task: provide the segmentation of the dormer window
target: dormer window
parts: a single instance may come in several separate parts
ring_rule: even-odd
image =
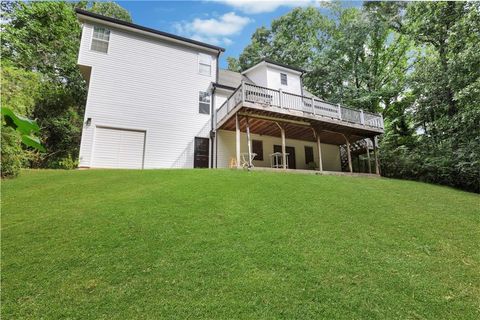
[[[91,50],[94,51],[105,53],[107,53],[109,44],[110,30],[103,27],[94,26],[92,41],[91,46]]]
[[[281,84],[284,85],[288,85],[287,82],[287,74],[283,73],[280,73],[281,80]]]
[[[203,75],[211,76],[211,70],[212,58],[210,55],[199,53],[198,57],[199,67],[199,73]]]

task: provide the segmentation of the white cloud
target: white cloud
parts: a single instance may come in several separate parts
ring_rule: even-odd
[[[235,35],[242,31],[245,26],[253,20],[249,18],[237,15],[233,12],[229,12],[217,18],[211,18],[207,19],[195,18],[192,22],[185,21],[175,24],[174,27],[178,33],[188,36],[196,40],[214,44],[223,44],[228,45],[233,42],[227,36]]]
[[[293,7],[312,5],[315,5],[323,1],[319,0],[212,0],[218,2],[219,2],[232,7],[245,13],[250,14],[257,14],[261,13],[272,12],[282,6]]]

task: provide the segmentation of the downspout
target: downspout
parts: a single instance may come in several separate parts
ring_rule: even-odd
[[[215,116],[214,118],[215,106],[215,89],[216,89],[215,85],[212,85],[212,89],[211,96],[212,94],[211,104],[212,102],[211,109],[211,129],[210,133],[211,143],[210,157],[211,161],[210,168],[214,168],[213,160],[214,162],[214,146],[216,139],[216,133],[214,130],[215,125],[214,122]]]
[[[214,140],[212,141],[211,156],[211,168],[213,168],[214,167],[213,162],[215,157],[215,168],[217,168],[217,158],[218,150],[217,133],[215,129],[216,125],[214,122],[215,117],[214,116],[214,112],[216,112],[215,107],[215,91],[216,87],[214,86],[213,85],[212,96],[212,100],[211,125],[211,129],[214,134]],[[216,76],[215,83],[218,83],[219,71],[219,57],[222,51],[218,51],[216,62]],[[215,147],[215,153],[214,150],[214,145]]]

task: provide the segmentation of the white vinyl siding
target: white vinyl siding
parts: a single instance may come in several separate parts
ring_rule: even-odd
[[[257,85],[270,88],[277,90],[281,89],[285,92],[301,95],[302,94],[300,72],[288,69],[271,64],[262,64],[257,67],[252,69],[245,74],[250,79]]]
[[[211,72],[212,56],[200,53],[199,54],[198,58],[199,64],[199,73],[203,75],[211,76]]]
[[[218,145],[217,158],[217,168],[223,168],[229,167],[230,163],[236,156],[235,135],[235,131],[217,130]],[[281,145],[281,138],[255,134],[251,133],[251,139],[262,141],[263,147],[263,160],[252,160],[255,167],[270,167],[271,158],[270,156],[274,151],[274,145]],[[305,161],[305,157],[304,146],[313,147],[314,161],[318,166],[318,150],[315,142],[290,139],[287,136],[286,145],[294,147],[295,151],[296,169],[307,169],[308,167]],[[322,143],[322,159],[323,169],[327,171],[341,171],[341,166],[339,148],[337,145],[326,144]],[[241,146],[240,151],[244,153],[248,152],[246,132],[241,132]]]
[[[78,61],[79,65],[91,67],[91,72],[85,114],[85,121],[91,117],[91,124],[83,126],[80,153],[80,167],[94,167],[92,160],[95,126],[119,128],[129,128],[146,130],[144,169],[163,168],[193,168],[194,152],[194,137],[208,137],[211,129],[211,117],[199,113],[199,91],[207,92],[211,83],[215,82],[216,58],[217,53],[190,47],[111,27],[109,47],[108,54],[99,54],[90,50],[90,46],[93,34],[93,25],[84,21],[81,45]],[[212,73],[210,77],[198,73],[198,52],[212,55]]]
[[[94,26],[91,46],[91,50],[100,52],[104,53],[108,53],[108,49],[110,36],[110,30],[107,29],[103,27]]]
[[[302,93],[300,76],[300,72],[295,71],[291,70],[287,70],[283,68],[280,68],[274,65],[268,65],[267,72],[267,87],[277,89],[281,89],[285,92],[301,95]],[[284,78],[281,74],[285,75],[285,80]]]
[[[93,167],[102,168],[122,168],[139,169],[143,168],[143,164],[145,137],[145,131],[140,131],[110,128],[97,127],[95,133],[95,137],[93,155]]]

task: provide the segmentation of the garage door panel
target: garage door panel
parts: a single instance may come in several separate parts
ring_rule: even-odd
[[[139,131],[97,127],[95,133],[95,137],[93,157],[93,167],[104,168],[124,168],[139,169],[143,167],[144,146],[145,132]]]

